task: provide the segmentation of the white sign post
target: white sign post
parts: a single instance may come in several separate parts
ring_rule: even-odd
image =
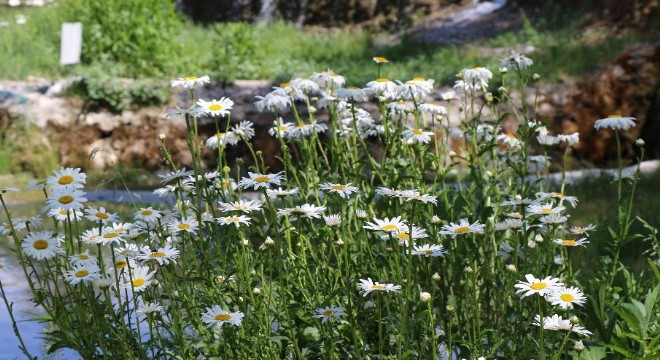
[[[61,41],[60,64],[63,65],[71,65],[79,63],[80,61],[82,46],[82,23],[78,22],[78,23],[62,23]]]

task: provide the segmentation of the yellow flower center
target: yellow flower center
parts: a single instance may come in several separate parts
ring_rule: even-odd
[[[152,215],[153,213],[152,211],[148,210],[143,210],[142,212],[141,210],[141,215],[146,216]]]
[[[227,321],[231,319],[231,316],[228,314],[219,314],[214,317],[216,321]]]
[[[119,234],[115,232],[111,232],[109,233],[103,234],[103,236],[101,237],[108,239],[114,238],[119,236]]]
[[[353,86],[349,86],[348,88],[347,86],[347,89],[354,90],[360,90],[360,88],[358,87]]]
[[[522,214],[518,213],[512,213],[511,212],[510,217],[515,218],[521,218],[523,217]]]
[[[574,296],[568,293],[564,293],[560,295],[560,299],[566,302],[572,302],[575,298]]]
[[[195,76],[190,76],[188,77],[184,77],[183,80],[188,81],[192,81],[197,80],[197,77]]]
[[[538,282],[531,285],[530,288],[534,290],[541,290],[547,288],[548,285],[546,283],[542,282]]]
[[[575,240],[566,239],[562,239],[564,240],[561,240],[562,245],[569,246],[575,246],[577,244]]]
[[[223,108],[223,106],[219,104],[213,103],[215,104],[210,105],[209,108],[210,111],[221,111]]]
[[[425,78],[421,77],[415,77],[414,76],[413,81],[425,81]]]
[[[376,290],[380,290],[385,288],[385,286],[380,284],[374,284],[373,286],[372,284],[372,289]]]
[[[425,249],[425,250],[420,251],[424,254],[428,255],[433,253],[433,251],[429,249]]]
[[[470,230],[470,228],[466,226],[462,226],[455,229],[454,232],[457,234],[461,234],[468,233]]]
[[[153,258],[159,258],[164,257],[167,255],[163,252],[154,252],[150,254],[150,257]]]
[[[619,114],[611,114],[613,115],[608,115],[608,118],[619,118],[623,117]]]
[[[335,312],[331,310],[324,310],[322,313],[323,316],[328,317],[332,316]]]
[[[89,271],[85,270],[79,270],[81,271],[77,271],[74,275],[79,278],[86,277],[88,274],[89,276]]]
[[[335,73],[331,73],[333,74],[329,74],[331,75],[329,76],[334,78],[337,77],[341,76]]]
[[[382,229],[386,231],[392,231],[398,229],[398,226],[393,224],[390,224],[382,226]]]
[[[262,183],[267,182],[271,179],[267,176],[263,175],[264,176],[259,176],[254,179],[254,182],[257,183]]]
[[[389,79],[387,78],[380,78],[376,79],[376,82],[385,83],[385,82],[389,82]]]
[[[120,227],[113,229],[117,232],[121,232],[125,231],[125,228],[121,227]]]
[[[422,135],[423,133],[423,131],[419,129],[413,129],[411,132],[416,135]]]
[[[97,212],[96,214],[96,218],[97,217],[101,219],[104,219],[105,220],[109,218],[109,215],[106,213],[101,212]]]
[[[214,135],[219,139],[225,136],[227,134],[224,132],[218,132]]]
[[[563,197],[566,195],[562,192],[553,192],[552,194],[557,197]]]
[[[546,207],[541,209],[541,213],[546,214],[551,214],[553,210],[550,206],[550,208]]]
[[[230,220],[233,222],[239,222],[240,220],[240,218],[238,217],[232,217]]]
[[[410,237],[411,236],[407,233],[400,232],[402,233],[397,233],[396,236],[400,239],[409,239]]]
[[[125,260],[118,260],[115,264],[115,268],[120,269],[126,267],[127,263]]]
[[[68,204],[74,201],[74,197],[69,195],[65,195],[63,196],[62,196],[58,199],[59,203],[64,204]]]
[[[60,177],[58,181],[59,184],[62,185],[66,185],[71,184],[74,180],[73,176],[65,175],[61,177]]]
[[[88,260],[89,258],[90,257],[86,254],[79,254],[78,257],[78,259],[83,260]]]
[[[390,61],[387,58],[383,57],[374,57],[373,60],[377,63],[386,63]]]
[[[2,264],[0,264],[0,269],[3,269],[5,266]]]
[[[282,88],[289,87],[291,86],[291,83],[289,82],[284,82],[280,84],[281,89]]]
[[[190,224],[184,223],[177,225],[178,229],[185,230],[190,228],[191,227]]]
[[[38,239],[40,240],[36,240],[33,244],[33,247],[38,250],[43,250],[47,248],[48,248],[49,244],[48,241],[42,239]]]
[[[68,212],[65,210],[59,210],[59,214],[62,215],[67,215]]]
[[[346,186],[344,185],[333,185],[332,184],[331,189],[336,190],[345,190],[346,188]]]
[[[137,278],[132,281],[133,288],[134,287],[139,287],[145,284],[146,282],[147,281],[143,278]]]
[[[284,125],[281,125],[277,127],[278,131],[283,132],[281,131],[285,131],[289,128],[288,127]]]

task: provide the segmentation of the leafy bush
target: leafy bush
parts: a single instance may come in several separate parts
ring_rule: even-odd
[[[263,63],[264,55],[261,48],[258,44],[254,26],[244,23],[221,23],[215,25],[214,30],[215,36],[211,45],[213,55],[209,67],[212,76],[219,82],[223,84],[229,84],[237,79],[251,79],[263,77],[265,75],[263,67]]]
[[[69,0],[60,5],[68,8],[70,20],[83,22],[84,43],[83,48],[83,63],[98,63],[113,67],[115,62],[123,65],[123,77],[158,76],[172,71],[173,60],[180,56],[181,46],[174,42],[175,35],[180,31],[182,23],[175,11],[173,2],[169,0]]]

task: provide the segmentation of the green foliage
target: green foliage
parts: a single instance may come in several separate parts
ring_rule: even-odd
[[[50,146],[52,140],[42,130],[31,124],[26,124],[22,121],[16,120],[6,129],[0,132],[0,174],[11,174],[27,172],[37,177],[46,177],[53,169],[58,167],[60,160],[56,148]]]
[[[128,77],[158,76],[172,71],[173,63],[182,48],[174,42],[174,35],[181,30],[181,21],[175,11],[173,2],[169,0],[118,0],[114,1],[96,0],[69,0],[62,4],[70,9],[70,20],[82,21],[84,30],[83,61],[88,64],[98,63],[103,65],[122,64],[124,72],[120,75]]]
[[[263,65],[263,60],[265,56],[262,48],[258,45],[255,27],[245,23],[219,23],[214,26],[214,35],[212,43],[210,43],[213,56],[207,68],[211,70],[210,74],[214,80],[223,84],[229,84],[238,79],[246,79],[261,78],[265,76]]]
[[[103,108],[113,112],[119,113],[125,109],[148,106],[161,105],[168,102],[171,94],[171,89],[168,87],[164,87],[162,82],[148,79],[138,80],[116,78],[103,72],[100,68],[89,68],[80,79],[76,82],[67,90],[70,95],[79,96],[85,100],[87,109],[96,109]]]

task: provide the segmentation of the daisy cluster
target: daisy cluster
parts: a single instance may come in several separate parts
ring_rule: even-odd
[[[86,201],[86,176],[80,169],[62,168],[44,180],[29,184],[29,189],[42,191],[46,197],[42,215],[10,219],[0,225],[0,234],[14,238],[18,257],[42,306],[58,315],[52,317],[64,339],[80,338],[79,350],[90,358],[131,353],[160,358],[280,358],[403,358],[405,354],[429,354],[427,358],[484,358],[483,354],[508,359],[519,353],[534,354],[547,344],[534,348],[525,329],[531,325],[544,329],[593,336],[572,317],[582,314],[587,295],[577,286],[579,273],[573,271],[570,254],[585,248],[596,225],[572,222],[570,213],[580,202],[564,184],[524,180],[528,174],[543,174],[550,159],[544,152],[553,145],[566,151],[579,142],[579,133],[551,135],[545,127],[517,108],[505,89],[492,93],[493,72],[484,66],[460,69],[452,91],[434,94],[435,80],[418,77],[402,82],[379,76],[389,60],[375,57],[379,77],[362,87],[349,86],[344,77],[330,70],[292,79],[257,97],[254,105],[274,122],[268,133],[280,144],[279,167],[268,168],[254,143],[255,127],[251,120],[230,121],[234,103],[230,98],[203,100],[194,98],[195,89],[210,83],[208,76],[179,78],[170,84],[192,92],[193,106],[168,110],[167,116],[181,116],[191,125],[201,116],[226,125],[206,139],[191,130],[192,171],[173,163],[154,192],[165,201],[161,204],[137,205],[127,214]],[[499,62],[500,74],[516,73],[531,82],[527,72],[534,62],[514,51]],[[240,143],[253,158],[247,169],[231,167],[225,150]],[[635,123],[630,118],[613,117],[596,121],[596,129],[627,130]],[[83,323],[99,334],[95,343],[73,335]],[[204,145],[219,161],[207,172],[200,154]],[[448,118],[451,109],[461,108],[460,125],[450,128]],[[516,306],[516,295],[536,300],[538,307]],[[502,127],[500,119],[513,116],[518,128]],[[0,199],[18,188],[0,188]],[[534,277],[540,271],[561,276]],[[11,266],[0,261],[0,273]],[[543,308],[559,314],[544,316]]]

